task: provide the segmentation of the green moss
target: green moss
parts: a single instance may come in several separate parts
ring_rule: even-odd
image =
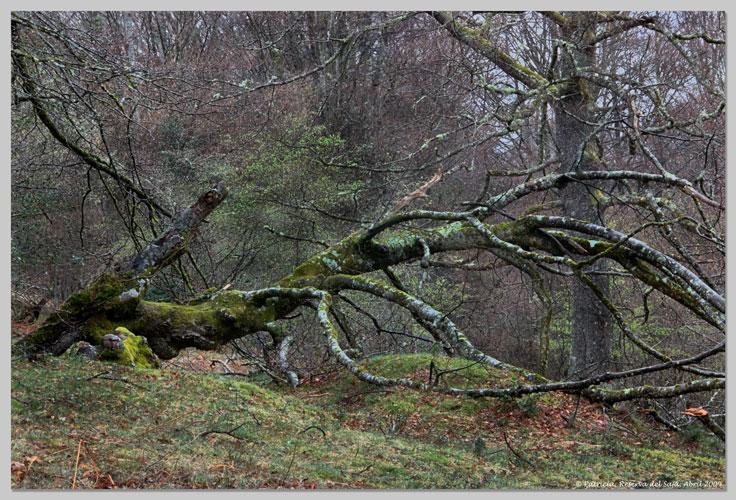
[[[241,292],[227,291],[207,302],[187,305],[158,302],[141,301],[139,305],[142,312],[141,319],[132,320],[127,323],[132,330],[149,338],[156,337],[164,338],[175,332],[183,332],[189,330],[205,332],[205,337],[216,345],[234,338],[242,337],[245,333],[264,330],[266,324],[275,320],[281,308],[289,308],[288,300],[268,299],[260,303],[244,299]]]
[[[279,285],[283,287],[294,287],[319,286],[322,279],[335,274],[355,274],[366,270],[365,262],[360,258],[357,246],[362,233],[357,232],[350,235],[331,247],[313,256],[295,268],[293,272],[279,281]]]
[[[84,331],[87,341],[94,344],[100,344],[103,336],[114,331],[114,324],[103,315],[96,315],[88,320],[84,327]]]
[[[43,346],[52,343],[67,327],[63,319],[57,316],[53,316],[45,322],[44,325],[17,343],[13,344],[13,355],[25,355],[27,350],[31,350],[38,346]]]
[[[114,332],[124,338],[123,343],[123,349],[118,360],[121,364],[143,368],[159,368],[159,361],[148,345],[145,337],[139,336],[134,334],[124,327],[117,327]]]
[[[72,295],[62,306],[62,311],[74,316],[80,315],[88,311],[93,311],[107,302],[115,300],[122,292],[131,287],[134,286],[131,281],[112,274],[104,274],[94,281],[90,286]]]
[[[281,287],[305,287],[309,286],[320,287],[324,278],[338,274],[354,275],[373,271],[411,257],[421,255],[423,247],[421,240],[431,244],[436,241],[445,241],[453,238],[478,237],[476,229],[466,222],[455,222],[428,229],[407,229],[382,233],[369,242],[361,243],[365,233],[361,231],[355,232],[329,248],[314,255],[295,268],[293,272],[279,281]],[[518,225],[502,227],[521,231],[527,230]]]
[[[67,329],[70,322],[93,315],[102,308],[103,304],[117,297],[125,289],[124,280],[112,275],[103,275],[87,288],[74,294],[66,300],[58,312],[47,320],[44,325],[26,339],[23,343],[29,347],[50,344],[62,333]]]
[[[436,374],[440,372],[448,372],[441,375],[439,383],[443,386],[466,387],[483,387],[512,385],[522,380],[518,374],[482,365],[465,359],[449,357],[427,353],[413,354],[382,355],[366,358],[357,363],[360,368],[378,376],[390,378],[412,378],[416,380],[427,381],[429,367],[432,363]],[[336,400],[343,398],[346,392],[357,390],[371,391],[376,387],[359,380],[346,372],[345,375],[324,386],[324,390],[329,393]],[[475,408],[476,402],[469,398],[463,398],[462,407]],[[414,396],[407,396],[408,392],[401,392],[395,397],[402,399],[413,400]],[[455,397],[448,396],[449,400],[456,401]],[[382,399],[385,403],[389,399]]]
[[[75,293],[66,300],[57,313],[45,321],[44,325],[31,335],[23,339],[21,349],[31,352],[39,348],[42,350],[53,345],[57,338],[69,330],[69,324],[87,322],[84,327],[85,333],[91,342],[98,342],[103,335],[111,330],[111,324],[107,323],[102,319],[102,315],[110,319],[121,319],[133,316],[138,305],[138,299],[119,301],[120,294],[126,290],[137,287],[137,281],[131,279],[127,276],[120,276],[112,274],[104,274],[83,290]]]
[[[107,330],[104,334],[113,333],[119,336],[123,342],[122,349],[116,349],[102,348],[98,341],[99,357],[101,360],[110,361],[126,366],[130,366],[140,368],[159,368],[159,360],[149,346],[145,337],[136,335],[126,328],[118,325],[114,330]],[[104,331],[100,326],[100,332]]]
[[[546,85],[548,82],[542,75],[523,65],[507,54],[499,49],[488,39],[484,35],[480,30],[456,24],[453,27],[463,36],[478,47],[484,54],[492,58],[496,64],[503,65],[530,79],[535,85],[542,86]]]
[[[494,224],[490,227],[491,231],[502,240],[522,243],[525,241],[530,241],[535,237],[542,235],[538,230],[531,228],[522,220],[515,220],[513,221],[507,221]]]

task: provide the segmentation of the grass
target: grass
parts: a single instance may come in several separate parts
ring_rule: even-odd
[[[692,443],[647,425],[632,424],[604,414],[599,406],[580,402],[573,429],[565,421],[577,404],[572,396],[553,394],[529,397],[523,401],[454,397],[394,388],[384,389],[365,384],[344,373],[294,389],[248,382],[241,378],[174,370],[135,369],[64,356],[35,363],[15,362],[12,371],[12,479],[14,488],[173,488],[368,488],[372,489],[479,488],[510,489],[583,487],[589,484],[625,481],[724,488],[725,460],[721,446]],[[376,357],[363,363],[365,367],[386,376],[406,376],[426,379],[431,359],[443,371],[469,366],[469,362],[422,355]],[[500,385],[514,382],[509,374],[475,366],[445,375],[441,378],[456,385],[479,383]]]

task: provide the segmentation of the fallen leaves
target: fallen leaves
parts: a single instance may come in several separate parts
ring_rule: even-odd
[[[15,461],[11,463],[11,473],[16,482],[21,482],[25,476],[27,471],[25,464],[21,462]]]
[[[94,486],[97,489],[113,489],[118,487],[110,474],[105,474],[104,476],[100,477],[97,481]]]
[[[271,489],[288,489],[292,490],[301,489],[312,490],[317,489],[318,485],[319,485],[317,481],[307,479],[306,477],[302,479],[287,480],[283,479],[266,481],[260,486]],[[326,486],[329,487],[333,485],[329,484]]]
[[[18,335],[25,336],[33,332],[38,329],[38,325],[31,322],[27,322],[11,321],[11,332]]]
[[[35,455],[31,456],[25,457],[23,462],[15,461],[11,462],[11,474],[16,484],[20,484],[30,471],[32,464],[41,460],[38,456]]]
[[[214,470],[218,470],[222,473],[224,473],[229,470],[233,470],[232,471],[236,470],[234,464],[230,463],[228,464],[225,463],[221,464],[217,464],[210,466],[208,470],[212,471]]]

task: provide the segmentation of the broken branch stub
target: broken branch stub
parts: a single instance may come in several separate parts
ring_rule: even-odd
[[[163,267],[169,263],[185,249],[195,232],[207,216],[225,200],[228,190],[221,181],[214,187],[199,197],[197,201],[174,217],[169,227],[135,256],[127,262],[120,264],[116,270],[120,274],[132,273],[136,277],[150,270],[154,270]]]

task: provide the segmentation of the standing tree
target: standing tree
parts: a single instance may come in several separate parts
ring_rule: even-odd
[[[661,80],[660,67],[646,65],[647,47],[640,56],[643,62],[635,72],[629,71],[625,62],[617,59],[622,47],[630,51],[642,48],[640,42],[651,43],[650,33],[660,33],[666,35],[688,63],[688,72],[700,72],[686,51],[678,45],[678,40],[698,38],[715,45],[722,41],[695,35],[672,35],[657,17],[591,12],[542,12],[543,19],[524,23],[525,34],[535,30],[543,36],[525,36],[523,40],[532,39],[536,46],[513,45],[509,38],[491,30],[493,14],[479,13],[469,18],[436,11],[433,16],[452,36],[501,70],[506,78],[485,88],[490,91],[515,95],[514,106],[523,108],[508,117],[510,124],[539,114],[538,131],[539,164],[544,164],[546,143],[549,137],[561,173],[605,171],[621,159],[620,149],[625,139],[631,155],[643,154],[661,175],[668,173],[646,143],[647,138],[656,140],[660,130],[681,130],[695,121],[691,118],[677,125],[662,96],[669,94],[669,102],[677,101],[677,94],[706,93],[708,88],[678,88]],[[595,293],[608,294],[609,281],[604,260],[598,259],[582,270],[598,292],[581,280],[572,285],[572,342],[570,372],[576,378],[604,372],[610,368],[612,335],[610,313]],[[600,195],[601,182],[569,182],[560,192],[562,214],[572,218],[605,225],[605,205]],[[723,93],[716,91],[717,102],[712,110],[692,109],[698,117],[717,118],[723,108]],[[662,120],[661,124],[651,124],[642,128],[644,107],[648,121]],[[644,38],[637,32],[642,28],[646,30]],[[552,109],[552,117],[547,116],[547,108]]]

